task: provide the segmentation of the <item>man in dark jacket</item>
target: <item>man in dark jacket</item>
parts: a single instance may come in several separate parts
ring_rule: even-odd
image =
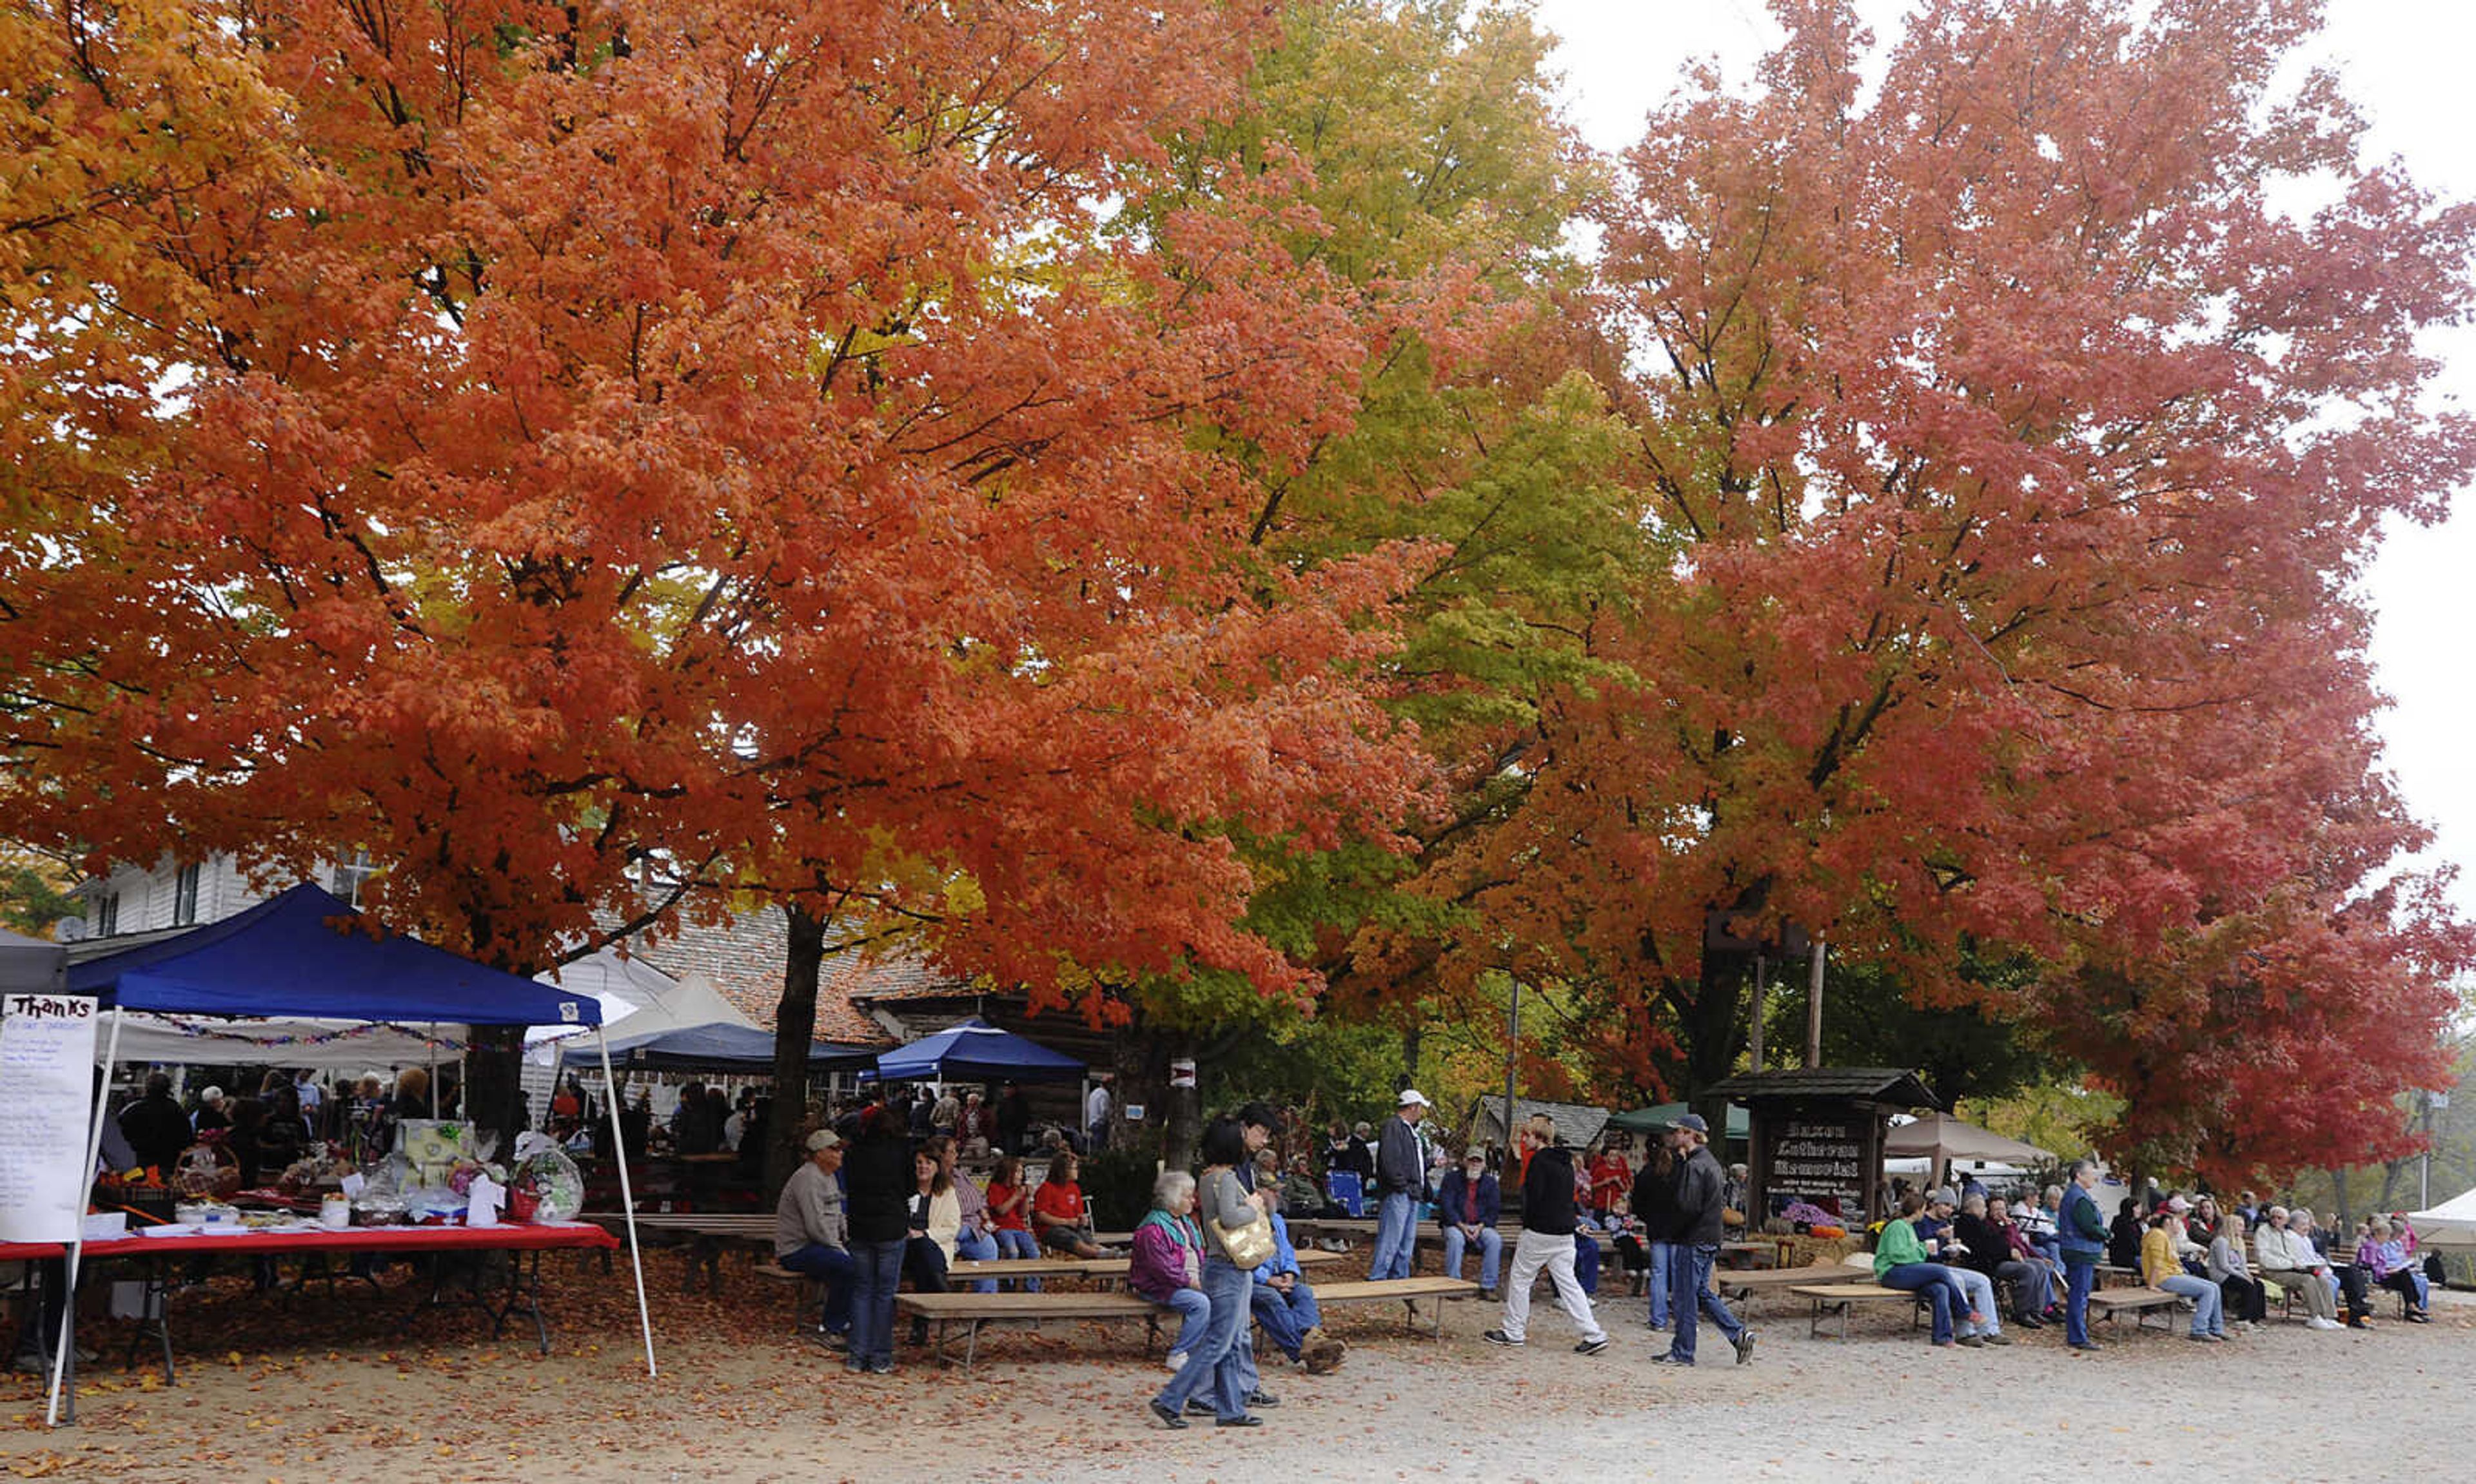
[[[1659,1364],[1689,1366],[1696,1364],[1697,1315],[1707,1315],[1731,1342],[1740,1365],[1750,1360],[1756,1333],[1738,1320],[1709,1283],[1721,1237],[1725,1175],[1708,1146],[1708,1123],[1698,1115],[1688,1113],[1679,1118],[1670,1137],[1680,1161],[1676,1185],[1675,1224],[1677,1248],[1672,1256],[1671,1302],[1673,1335],[1671,1349],[1652,1359]]]
[[[1405,1278],[1411,1275],[1419,1206],[1424,1190],[1424,1171],[1414,1125],[1424,1117],[1429,1101],[1415,1089],[1405,1089],[1399,1096],[1396,1114],[1383,1125],[1377,1149],[1375,1176],[1380,1197],[1377,1233],[1371,1261],[1370,1280]]]
[[[182,1153],[194,1140],[189,1119],[172,1096],[169,1076],[157,1072],[146,1078],[144,1095],[118,1114],[119,1126],[139,1165],[154,1168],[168,1178]]]
[[[1444,1275],[1460,1278],[1465,1249],[1473,1248],[1479,1252],[1481,1298],[1494,1299],[1500,1271],[1502,1241],[1497,1224],[1500,1216],[1500,1189],[1497,1177],[1486,1171],[1484,1155],[1474,1148],[1466,1153],[1462,1166],[1445,1175],[1439,1192],[1438,1214],[1444,1236]]]
[[[1515,1256],[1505,1290],[1501,1324],[1481,1337],[1490,1344],[1516,1348],[1525,1343],[1531,1290],[1542,1268],[1548,1271],[1563,1310],[1582,1335],[1574,1349],[1590,1356],[1606,1349],[1608,1341],[1574,1273],[1576,1217],[1575,1177],[1570,1151],[1554,1143],[1554,1125],[1547,1115],[1535,1115],[1525,1123],[1520,1140],[1529,1155],[1522,1189],[1523,1228],[1517,1241]]]

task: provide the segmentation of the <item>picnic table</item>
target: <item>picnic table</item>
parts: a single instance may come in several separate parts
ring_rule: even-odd
[[[618,1240],[599,1226],[583,1223],[543,1223],[476,1227],[454,1225],[212,1231],[156,1238],[137,1234],[84,1243],[83,1262],[130,1261],[142,1267],[141,1327],[131,1341],[131,1359],[147,1338],[161,1340],[166,1385],[177,1381],[171,1331],[171,1287],[166,1277],[172,1260],[214,1255],[283,1256],[374,1252],[433,1258],[494,1251],[510,1252],[503,1301],[494,1305],[476,1281],[463,1300],[447,1298],[442,1274],[434,1267],[431,1291],[418,1308],[472,1306],[491,1316],[494,1337],[513,1315],[522,1311],[535,1323],[541,1354],[549,1353],[549,1323],[540,1302],[539,1257],[547,1249],[612,1249]],[[64,1256],[65,1245],[55,1243],[0,1243],[0,1262]]]

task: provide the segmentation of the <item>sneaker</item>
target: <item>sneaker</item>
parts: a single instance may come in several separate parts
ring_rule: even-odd
[[[1609,1348],[1610,1340],[1603,1335],[1596,1339],[1586,1339],[1577,1344],[1574,1348],[1575,1352],[1584,1355],[1597,1355]]]
[[[1186,1414],[1192,1416],[1217,1416],[1217,1407],[1211,1402],[1198,1397],[1190,1399],[1186,1405]]]
[[[1155,1398],[1148,1403],[1149,1410],[1168,1428],[1175,1430],[1183,1430],[1189,1425],[1177,1410]]]
[[[2336,1321],[2313,1315],[2307,1322],[2309,1328],[2316,1330],[2336,1330],[2345,1327]]]
[[[882,1375],[894,1374],[895,1367],[891,1360],[878,1359],[868,1363],[867,1369],[869,1373]]]
[[[1251,1407],[1262,1409],[1274,1408],[1280,1404],[1277,1398],[1273,1395],[1257,1390],[1250,1394],[1246,1398],[1246,1404]]]
[[[849,1373],[865,1373],[868,1368],[865,1362],[855,1357],[846,1360],[844,1368]]]
[[[1481,1338],[1484,1342],[1501,1347],[1521,1348],[1525,1342],[1512,1337],[1500,1328],[1493,1328],[1482,1333]]]
[[[1989,1331],[1979,1337],[1987,1344],[1996,1346],[2008,1346],[2013,1343],[2010,1338],[1999,1331]]]
[[[1749,1327],[1742,1329],[1732,1342],[1737,1363],[1741,1365],[1748,1363],[1752,1357],[1757,1340],[1756,1332]]]
[[[1980,1336],[1973,1334],[1958,1336],[1956,1342],[1959,1347],[1973,1348],[1982,1348],[1985,1342]]]
[[[2220,1337],[2206,1333],[2190,1333],[2187,1338],[2192,1343],[2221,1343]]]
[[[1482,1287],[1475,1296],[1480,1300],[1486,1302],[1497,1302],[1499,1297],[1498,1289],[1491,1287]]]
[[[1670,1351],[1664,1351],[1651,1357],[1650,1364],[1685,1368],[1692,1368],[1695,1362],[1681,1358]]]
[[[2070,1343],[2069,1348],[2076,1351],[2094,1352],[2102,1348],[2098,1343],[2092,1340]]]

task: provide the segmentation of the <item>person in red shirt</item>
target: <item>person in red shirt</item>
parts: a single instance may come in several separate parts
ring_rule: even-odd
[[[1589,1206],[1602,1218],[1630,1194],[1633,1172],[1622,1153],[1603,1145],[1590,1161],[1588,1169],[1590,1187]]]
[[[1033,1191],[1031,1224],[1041,1246],[1087,1259],[1102,1256],[1084,1215],[1083,1196],[1077,1183],[1080,1163],[1072,1151],[1056,1154],[1042,1184]]]

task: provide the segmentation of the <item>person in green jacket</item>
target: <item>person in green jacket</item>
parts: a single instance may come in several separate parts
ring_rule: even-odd
[[[1986,1343],[1979,1333],[1993,1319],[1969,1309],[1961,1284],[1948,1267],[1930,1259],[1911,1223],[1923,1207],[1922,1198],[1913,1192],[1902,1197],[1897,1218],[1885,1224],[1878,1236],[1874,1256],[1875,1280],[1883,1286],[1922,1295],[1932,1307],[1932,1341],[1938,1347],[1955,1344],[1954,1322],[1956,1308],[1965,1317],[1966,1332],[1958,1336],[1958,1344],[1974,1348]]]

